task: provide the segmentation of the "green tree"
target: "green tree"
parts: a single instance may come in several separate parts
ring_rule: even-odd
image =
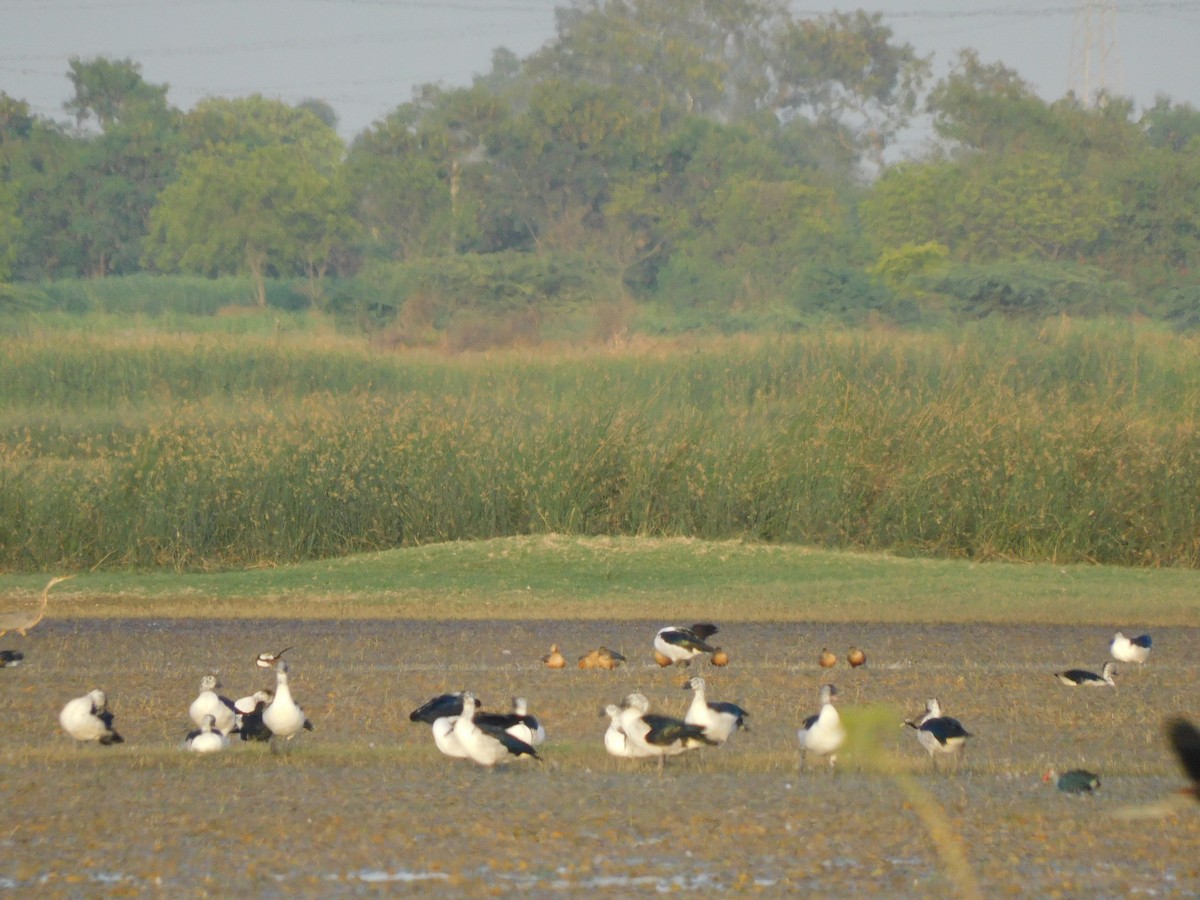
[[[475,170],[487,167],[484,136],[508,115],[498,96],[482,86],[450,90],[427,84],[412,103],[405,104],[361,134],[352,143],[346,164],[349,188],[372,255],[405,260],[451,252],[470,242],[472,214],[480,199],[478,190],[483,182]]]
[[[859,214],[869,235],[883,248],[894,249],[913,244],[936,243],[959,252],[964,241],[970,211],[960,201],[968,176],[966,165],[947,160],[932,160],[925,162],[906,162],[889,167],[880,178],[871,185],[859,204]]]
[[[345,153],[345,146],[336,132],[311,109],[265,98],[259,94],[241,98],[210,98],[199,103],[186,116],[182,127],[189,150],[208,150],[222,146],[235,146],[253,149],[278,145],[293,145],[306,160],[316,168],[329,172],[338,167]]]
[[[252,277],[259,306],[266,304],[265,278],[273,274],[307,273],[316,300],[316,283],[351,237],[352,223],[347,213],[347,198],[334,179],[312,167],[304,153],[295,146],[287,144],[254,148],[228,145],[189,154],[182,163],[179,179],[163,192],[151,218],[149,261],[160,268],[212,275],[246,273]]]
[[[836,13],[813,20],[785,20],[778,29],[772,48],[768,98],[770,108],[784,120],[803,114],[812,119],[857,156],[865,156],[882,170],[884,152],[896,135],[911,120],[930,69],[929,59],[918,56],[910,44],[895,45],[891,29],[882,24],[882,13],[868,14],[860,10],[853,13]]]
[[[1065,156],[1069,171],[1089,173],[1097,178],[1116,161],[1136,152],[1143,140],[1132,118],[1131,101],[1112,96],[1101,108],[1087,108],[1070,96],[1050,104],[1043,100],[1014,71],[1000,64],[983,65],[975,51],[963,51],[951,73],[931,90],[926,107],[933,114],[935,131],[956,149],[1002,155],[1030,151],[1052,152]]]
[[[270,275],[307,274],[313,302],[318,300],[320,278],[345,251],[353,236],[354,224],[349,214],[349,200],[340,169],[343,146],[335,133],[309,110],[292,108],[281,102],[254,97],[233,100],[210,100],[199,105],[188,115],[184,130],[194,149],[181,160],[178,180],[163,191],[151,217],[146,261],[160,268],[211,274],[246,273],[252,277],[259,306],[266,303],[265,279]]]
[[[12,269],[17,260],[23,225],[19,215],[18,199],[13,189],[0,180],[0,282],[7,282],[12,274]]]
[[[325,101],[317,98],[306,98],[297,104],[297,109],[306,110],[312,113],[331,130],[336,131],[339,123],[339,117],[332,105]]]
[[[73,84],[74,96],[64,104],[64,108],[74,116],[80,125],[94,117],[101,129],[107,129],[116,123],[130,119],[143,119],[150,115],[158,115],[167,109],[166,96],[169,88],[167,84],[156,85],[143,81],[140,65],[128,60],[116,60],[100,57],[87,61],[73,56],[69,61],[68,77]]]
[[[656,118],[639,115],[622,91],[583,84],[552,81],[535,86],[528,108],[489,133],[486,138],[492,188],[506,199],[511,216],[522,224],[538,248],[580,249],[590,236],[602,231],[605,224],[604,208],[617,181],[632,177],[653,158],[659,133]]]
[[[1189,274],[1200,269],[1200,137],[1196,137],[1176,151],[1169,140],[1162,146],[1149,148],[1128,161],[1114,177],[1121,202],[1101,259],[1124,275],[1152,282]]]
[[[703,202],[698,214],[703,223],[678,238],[676,247],[659,278],[668,298],[681,305],[716,303],[738,307],[782,298],[799,307],[815,307],[821,303],[811,288],[814,269],[852,259],[853,247],[846,211],[831,188],[797,180],[769,181],[738,175],[726,181]]]
[[[1098,241],[1117,212],[1117,201],[1094,179],[1072,173],[1065,154],[1042,151],[1031,151],[996,157],[983,155],[964,165],[947,162],[908,165],[891,169],[871,190],[861,203],[861,215],[870,233],[886,249],[914,243],[934,242],[946,245],[958,259],[994,260],[1005,257],[1038,257],[1048,259],[1081,256]]]
[[[786,4],[780,0],[722,0],[699,3],[688,0],[590,0],[556,9],[557,39],[526,62],[526,73],[534,79],[579,82],[622,89],[642,111],[704,114],[725,119],[755,108],[767,77],[762,64],[772,22],[786,14]]]
[[[592,0],[558,11],[558,38],[528,61],[524,72],[536,80],[567,80],[622,89],[639,110],[660,115],[669,128],[681,116],[700,115],[724,122],[747,122],[769,113],[777,123],[805,117],[858,158],[865,154],[878,163],[893,135],[910,120],[929,69],[929,61],[917,56],[910,45],[898,45],[879,15],[837,13],[815,19],[796,19],[782,0]]]
[[[14,268],[21,277],[34,278],[58,275],[103,275],[137,270],[149,214],[159,192],[173,176],[179,151],[178,112],[166,104],[166,86],[142,82],[139,67],[128,61],[115,62],[102,58],[90,62],[70,61],[75,97],[67,104],[81,123],[93,118],[100,127],[68,133],[60,127],[30,116],[26,105],[0,97],[0,178],[9,182],[18,199],[20,216],[26,225]]]
[[[1195,139],[1200,137],[1200,112],[1189,104],[1173,104],[1168,97],[1161,95],[1156,98],[1154,106],[1145,111],[1139,122],[1139,126],[1153,147],[1162,147],[1178,152],[1183,150]]]
[[[636,293],[649,293],[656,289],[658,274],[682,241],[711,226],[710,198],[731,180],[740,177],[779,182],[797,173],[787,167],[774,149],[748,128],[722,125],[695,116],[684,121],[664,137],[651,165],[616,182],[606,212],[626,230],[626,281]]]

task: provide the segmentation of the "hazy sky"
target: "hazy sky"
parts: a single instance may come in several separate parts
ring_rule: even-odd
[[[257,93],[291,102],[314,96],[332,104],[341,118],[340,130],[348,139],[410,98],[413,86],[430,81],[459,87],[490,68],[492,49],[503,45],[523,58],[554,35],[554,10],[563,0],[181,0],[0,0],[0,90],[30,103],[37,113],[59,118],[71,87],[64,74],[69,56],[130,58],[141,64],[147,81],[170,84],[169,101],[186,110],[206,96],[237,96]],[[794,3],[799,15],[860,8],[881,12],[900,40],[911,42],[920,53],[933,53],[936,74],[943,74],[960,47],[974,47],[985,61],[1001,61],[1015,69],[1047,99],[1059,98],[1067,91],[1074,34],[1079,33],[1076,0],[873,0],[859,4]],[[1116,0],[1115,33],[1121,92],[1148,106],[1159,92],[1200,107],[1200,0]]]

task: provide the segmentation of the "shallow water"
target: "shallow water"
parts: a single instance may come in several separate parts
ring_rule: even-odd
[[[932,799],[984,893],[1175,896],[1200,894],[1200,805],[1175,798],[1184,780],[1162,737],[1162,719],[1174,711],[1200,718],[1200,629],[1157,629],[1154,654],[1142,671],[1122,666],[1117,689],[1065,689],[1050,676],[1057,668],[1102,666],[1112,628],[724,623],[716,640],[733,658],[724,670],[701,664],[711,699],[736,701],[750,711],[751,729],[724,746],[658,764],[613,760],[603,752],[601,707],[639,689],[662,711],[682,716],[690,697],[677,670],[661,670],[650,660],[650,641],[659,623],[120,620],[49,620],[25,638],[1,642],[27,654],[22,666],[0,670],[0,890],[76,895],[138,893],[356,896],[386,890],[443,895],[672,892],[792,894],[809,891],[928,895],[959,891],[924,820],[894,776],[844,760],[836,772],[821,763],[802,770],[794,730],[814,709],[821,680],[838,683],[843,713],[869,703],[894,707],[896,727],[883,733],[881,749],[911,773],[922,796]],[[229,696],[241,696],[274,680],[253,658],[291,644],[292,690],[316,726],[278,753],[237,741],[226,753],[199,758],[178,750],[201,675],[216,668]],[[409,723],[407,713],[433,694],[468,687],[498,710],[520,693],[548,727],[543,759],[490,772],[437,754],[426,726]],[[901,720],[934,695],[975,734],[961,760],[932,768]],[[57,730],[57,709],[93,686],[106,689],[125,745],[76,747]],[[618,671],[545,670],[538,661],[554,641],[573,659],[602,643],[630,657]],[[1040,783],[1048,766],[1091,768],[1104,783],[1095,797],[1071,798]],[[819,670],[815,658],[824,645],[843,655],[851,642],[868,650],[866,668]]]

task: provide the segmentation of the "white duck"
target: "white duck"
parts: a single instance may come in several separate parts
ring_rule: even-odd
[[[808,752],[821,756],[827,756],[830,766],[834,765],[837,752],[845,741],[846,733],[837,711],[832,702],[832,697],[838,692],[833,684],[823,684],[819,690],[819,712],[807,718],[797,734],[806,761]]]
[[[236,710],[233,702],[217,694],[216,689],[221,686],[215,675],[206,675],[201,679],[200,692],[189,708],[189,717],[198,727],[202,727],[205,716],[213,716],[214,726],[222,735],[227,735],[236,729]]]
[[[431,727],[432,734],[437,749],[445,755],[452,758],[469,759],[469,754],[459,741],[455,731],[455,725],[459,716],[448,716],[433,720]]]
[[[604,735],[604,743],[606,751],[612,756],[620,758],[638,758],[653,755],[650,751],[641,749],[633,743],[625,733],[621,725],[621,717],[624,711],[622,707],[614,704],[610,704],[605,707],[603,714],[609,715],[610,723]]]
[[[288,680],[289,664],[284,660],[280,660],[276,667],[276,677],[277,683],[273,699],[263,710],[263,723],[271,732],[274,737],[290,740],[303,729],[312,731],[313,727],[301,708],[295,702],[290,691]]]
[[[59,722],[64,731],[77,741],[84,742],[96,741],[104,746],[123,742],[123,738],[112,728],[113,715],[107,708],[107,699],[104,691],[96,689],[81,697],[73,699],[66,704],[59,714]]]
[[[216,729],[216,719],[210,714],[204,716],[203,721],[199,729],[188,734],[184,743],[184,749],[198,753],[206,753],[219,752],[229,746],[229,737]]]

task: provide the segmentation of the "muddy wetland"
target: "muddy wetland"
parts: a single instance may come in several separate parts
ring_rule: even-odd
[[[48,620],[23,639],[0,641],[25,653],[22,664],[0,670],[0,891],[55,896],[170,895],[355,896],[386,890],[437,895],[699,893],[938,895],[1186,896],[1200,893],[1200,805],[1177,793],[1187,782],[1162,737],[1166,714],[1199,712],[1200,628],[1158,628],[1148,665],[1119,667],[1116,688],[1069,689],[1051,676],[1063,667],[1101,668],[1111,630],[1097,627],[718,623],[729,665],[693,664],[707,678],[709,699],[735,701],[750,712],[749,728],[724,745],[658,763],[610,758],[603,749],[601,707],[640,689],[659,712],[682,716],[688,702],[682,671],[655,666],[650,646],[658,621],[492,622],[109,619]],[[218,669],[224,693],[235,697],[273,683],[273,672],[253,665],[256,654],[289,645],[292,691],[315,726],[280,752],[236,740],[226,752],[200,757],[179,749],[202,674]],[[549,732],[542,758],[488,770],[438,754],[427,726],[408,722],[408,712],[436,693],[473,689],[488,709],[506,710],[513,695],[524,695]],[[795,730],[815,710],[821,682],[835,682],[844,718],[871,723],[870,751],[802,768]],[[107,691],[123,745],[76,745],[59,730],[56,716],[65,701],[97,686]],[[901,718],[918,712],[931,695],[973,733],[960,760],[932,765]],[[1043,784],[1040,775],[1050,767],[1092,769],[1103,781],[1095,796],[1072,797]],[[577,657],[603,643],[629,658],[615,671],[579,671]],[[556,641],[570,665],[552,672],[540,660]],[[851,643],[866,649],[868,664],[852,671],[844,660]],[[838,650],[839,665],[821,670],[816,656],[823,646]]]

